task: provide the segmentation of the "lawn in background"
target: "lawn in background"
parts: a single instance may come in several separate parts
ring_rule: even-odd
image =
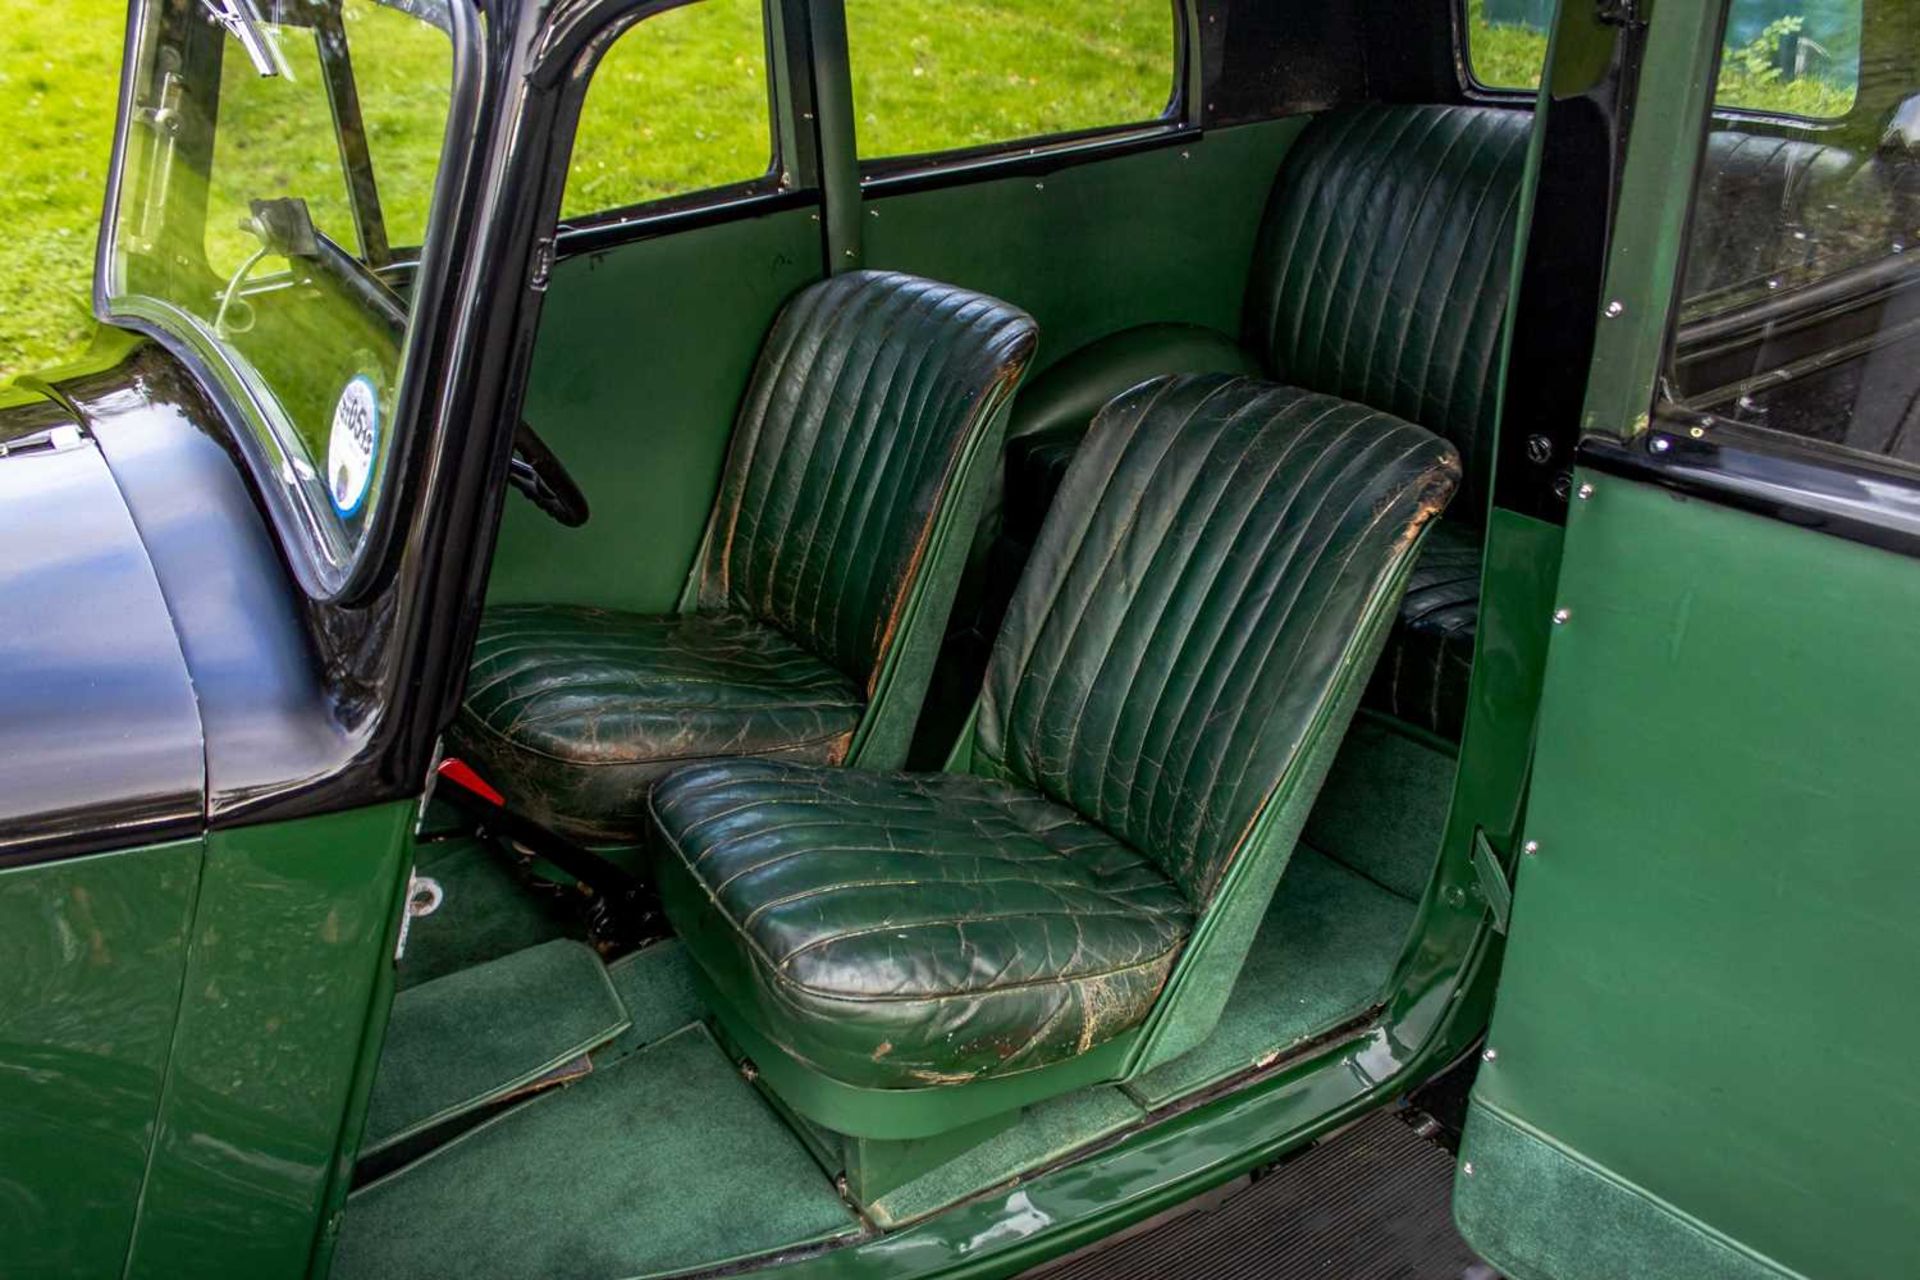
[[[1171,92],[1172,32],[1166,0],[847,0],[857,113],[864,154],[902,155],[1157,116]],[[126,0],[0,0],[0,136],[7,140],[12,165],[0,190],[0,384],[16,373],[55,365],[82,355],[95,325],[89,311],[92,255],[110,149]],[[564,211],[570,216],[758,176],[766,169],[769,142],[758,0],[715,0],[664,14],[631,31],[608,56],[589,96]],[[390,221],[401,239],[423,221],[439,110],[417,60],[396,44],[367,59],[363,78],[378,79],[381,62],[392,73],[386,86],[369,83],[362,92]],[[1845,111],[1853,90],[1806,78],[1786,84],[1768,69],[1765,49],[1731,50],[1722,73],[1721,98],[1755,108],[1823,116]],[[1469,0],[1470,57],[1476,77],[1498,86],[1537,85],[1546,37],[1525,27],[1487,25],[1480,0]],[[270,156],[279,140],[265,127],[239,148],[251,154],[228,172],[245,183],[312,157],[317,137],[288,142],[289,155]]]

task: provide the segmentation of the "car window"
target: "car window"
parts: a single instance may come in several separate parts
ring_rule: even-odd
[[[1682,408],[1920,465],[1920,191],[1920,53],[1905,36],[1901,6],[1870,10],[1866,32],[1853,32],[1849,65],[1858,68],[1862,39],[1877,53],[1842,91],[1853,108],[1843,122],[1817,129],[1785,120],[1719,116],[1705,141],[1692,214],[1670,384]],[[1883,16],[1886,31],[1874,31],[1875,15]]]
[[[1731,0],[1715,101],[1720,107],[1824,119],[1844,115],[1853,104],[1860,66],[1861,0]],[[1532,90],[1538,87],[1556,0],[1467,0],[1465,30],[1468,73],[1483,88]]]
[[[573,219],[763,177],[774,167],[765,19],[760,0],[708,0],[653,16],[626,31],[609,49],[596,70],[583,105],[563,199],[562,218]]]
[[[1166,0],[967,0],[961,3],[903,5],[889,0],[846,0],[846,15],[860,153],[867,158],[932,153],[1158,120],[1173,102],[1177,61],[1173,6]]]

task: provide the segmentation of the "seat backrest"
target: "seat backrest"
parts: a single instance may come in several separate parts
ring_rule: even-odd
[[[780,629],[873,693],[919,585],[940,567],[931,563],[943,522],[968,524],[966,481],[978,454],[998,451],[989,431],[1017,385],[1036,343],[1036,326],[1025,313],[989,296],[899,273],[851,272],[805,289],[783,309],[766,341],[741,410],[694,585],[696,607],[739,610]],[[950,603],[957,562],[944,583],[924,583],[930,595],[946,594],[932,623],[936,637]],[[970,526],[957,534],[962,547],[973,534]]]
[[[1379,105],[1333,110],[1315,120],[1290,149],[1276,182],[1260,233],[1246,300],[1245,340],[1281,382],[1352,400],[1429,428],[1454,443],[1465,459],[1465,477],[1454,517],[1480,524],[1489,480],[1504,323],[1532,114],[1522,110],[1469,106]]]
[[[977,721],[976,753],[991,769],[1067,804],[1157,861],[1198,907],[1210,901],[1258,814],[1318,727],[1329,699],[1349,679],[1356,632],[1371,617],[1416,533],[1450,498],[1460,470],[1453,448],[1430,432],[1355,404],[1247,378],[1194,375],[1154,379],[1105,407],[1071,466],[1017,591],[990,662]]]

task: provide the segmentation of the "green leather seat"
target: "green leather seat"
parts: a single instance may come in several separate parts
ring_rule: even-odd
[[[1120,332],[1058,363],[1024,390],[1010,427],[1005,528],[1012,541],[1038,522],[1061,468],[1100,402],[1142,379],[1161,373],[1258,370],[1273,380],[1354,401],[1426,427],[1454,443],[1465,462],[1460,496],[1427,553],[1435,559],[1391,636],[1369,704],[1440,736],[1458,739],[1464,721],[1477,615],[1480,536],[1491,474],[1500,353],[1532,114],[1507,108],[1401,104],[1343,108],[1319,115],[1290,148],[1277,176],[1259,233],[1238,340],[1187,325],[1153,325]]]
[[[544,604],[491,609],[481,624],[466,701],[449,732],[449,750],[475,768],[518,811],[576,839],[617,842],[639,834],[648,785],[669,769],[703,759],[750,756],[889,767],[901,764],[988,475],[997,463],[1008,401],[1035,347],[1035,326],[1023,312],[984,295],[897,273],[854,272],[805,289],[782,311],[767,339],[744,400],[703,545],[678,614],[654,617]]]
[[[1090,1059],[1110,1079],[1184,1051],[1211,1030],[1391,620],[1420,536],[1452,494],[1460,468],[1454,448],[1428,431],[1348,401],[1244,378],[1215,375],[1151,381],[1111,402],[1074,458],[1000,632],[970,735],[949,774],[863,773],[745,760],[677,771],[652,791],[659,881],[667,914],[699,965],[719,1018],[795,1108],[844,1133],[909,1138],[963,1122],[959,1093],[1043,1073],[1064,1085],[1068,1063]],[[904,1120],[887,1105],[934,1088],[949,1095],[923,1115]]]

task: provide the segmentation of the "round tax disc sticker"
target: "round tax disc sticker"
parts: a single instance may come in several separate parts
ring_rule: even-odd
[[[330,497],[337,512],[343,516],[351,516],[359,511],[369,490],[379,434],[379,407],[377,393],[371,379],[362,375],[349,382],[340,395],[333,414],[327,457],[327,480]]]

